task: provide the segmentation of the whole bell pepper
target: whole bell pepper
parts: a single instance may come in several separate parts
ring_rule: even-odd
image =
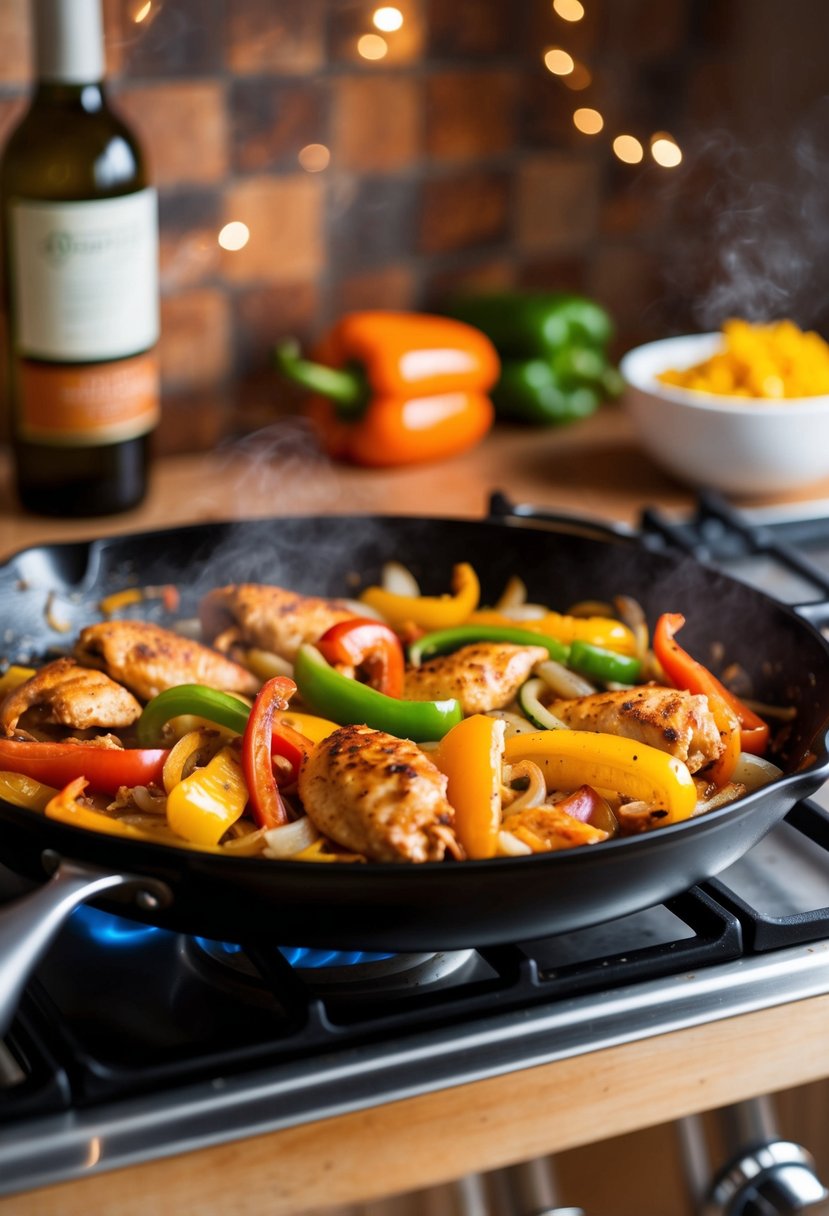
[[[548,425],[573,421],[591,414],[603,400],[616,396],[621,390],[621,378],[606,353],[614,329],[608,313],[592,300],[575,294],[510,292],[463,296],[451,301],[446,311],[452,316],[478,328],[492,340],[502,361],[501,375],[491,394],[498,416],[524,422]]]
[[[341,319],[318,346],[314,362],[302,358],[296,341],[285,341],[275,351],[276,364],[286,377],[314,392],[305,408],[329,456],[366,466],[389,467],[439,460],[459,454],[480,441],[493,424],[494,412],[488,393],[499,376],[499,360],[492,342],[475,328],[456,319],[411,312],[352,312]]]

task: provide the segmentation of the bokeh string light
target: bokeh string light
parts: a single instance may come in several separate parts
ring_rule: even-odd
[[[588,89],[594,81],[590,70],[563,47],[553,46],[544,51],[543,60],[547,70],[570,89],[576,91]],[[661,168],[674,168],[683,162],[682,152],[676,140],[667,131],[655,131],[646,141],[653,162]],[[644,141],[629,133],[621,132],[611,137],[611,147],[614,154],[621,162],[631,165],[641,164],[645,160],[646,150]],[[606,130],[606,122],[600,111],[590,106],[581,106],[574,110],[572,117],[573,124],[580,133],[593,136]],[[581,0],[552,0],[552,11],[563,21],[574,23],[584,19],[586,9]]]

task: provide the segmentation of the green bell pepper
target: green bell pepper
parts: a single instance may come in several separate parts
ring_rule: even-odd
[[[305,644],[298,651],[294,666],[294,677],[304,704],[310,710],[342,725],[363,724],[418,743],[441,739],[463,717],[460,703],[455,699],[436,701],[411,701],[388,696],[338,671],[330,666],[315,647]]]
[[[567,663],[570,647],[556,639],[541,633],[523,629],[519,627],[479,625],[472,624],[432,632],[424,635],[408,647],[408,654],[411,664],[418,665],[424,660],[435,655],[450,653],[462,647],[480,641],[503,642],[527,646],[539,646],[547,649],[550,658],[563,663]]]
[[[492,294],[461,296],[448,303],[447,313],[480,329],[494,343],[502,362],[501,375],[491,394],[498,416],[530,423],[553,424],[569,422],[590,415],[602,401],[618,395],[622,388],[620,375],[608,360],[607,347],[614,333],[611,319],[602,307],[588,298],[573,294],[506,291]]]
[[[183,715],[195,715],[243,734],[250,714],[250,706],[235,696],[198,684],[183,684],[165,690],[148,702],[136,724],[136,735],[141,747],[149,746],[160,738],[162,728],[170,719]]]
[[[622,654],[578,640],[571,644],[568,666],[586,676],[605,682],[614,682],[633,685],[639,679],[641,672],[641,663],[638,658]]]

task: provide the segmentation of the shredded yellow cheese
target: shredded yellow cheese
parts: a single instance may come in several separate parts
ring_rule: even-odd
[[[723,324],[723,348],[703,362],[682,370],[669,369],[656,377],[665,384],[714,394],[751,398],[778,399],[810,397],[829,393],[829,345],[814,331],[802,331],[793,321],[785,320],[765,325],[755,325],[740,319],[731,319]]]

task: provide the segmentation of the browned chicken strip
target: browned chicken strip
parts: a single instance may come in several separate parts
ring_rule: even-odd
[[[201,683],[220,690],[254,695],[261,684],[255,676],[235,662],[203,645],[149,622],[123,620],[98,623],[83,629],[74,650],[75,656],[82,663],[103,669],[112,677],[130,688],[141,700],[146,701],[167,688],[186,683]]]
[[[61,658],[40,668],[33,677],[8,694],[0,705],[0,726],[7,736],[13,735],[22,716],[33,709],[40,724],[57,724],[80,730],[98,727],[113,729],[131,725],[141,715],[142,707],[132,694],[101,671],[82,667],[69,658]]]
[[[510,703],[535,666],[549,657],[546,648],[497,642],[482,642],[466,646],[449,655],[435,657],[406,672],[404,698],[415,700],[459,699],[465,716],[502,708]]]
[[[446,799],[447,779],[415,744],[364,726],[352,725],[338,729],[318,744],[304,763],[299,776],[299,793],[307,814],[319,831],[340,845],[376,861],[419,862],[442,860],[446,853],[459,858],[462,852],[453,832],[454,811]]]
[[[547,707],[571,729],[595,731],[625,736],[667,752],[686,763],[692,773],[721,756],[724,746],[705,696],[657,686],[643,686],[632,690],[603,692],[568,700],[553,700]]]
[[[204,637],[219,650],[226,651],[238,644],[256,647],[276,654],[292,662],[304,642],[315,642],[332,625],[357,615],[342,601],[302,595],[276,586],[257,584],[238,584],[215,589],[202,598],[199,611]]]

